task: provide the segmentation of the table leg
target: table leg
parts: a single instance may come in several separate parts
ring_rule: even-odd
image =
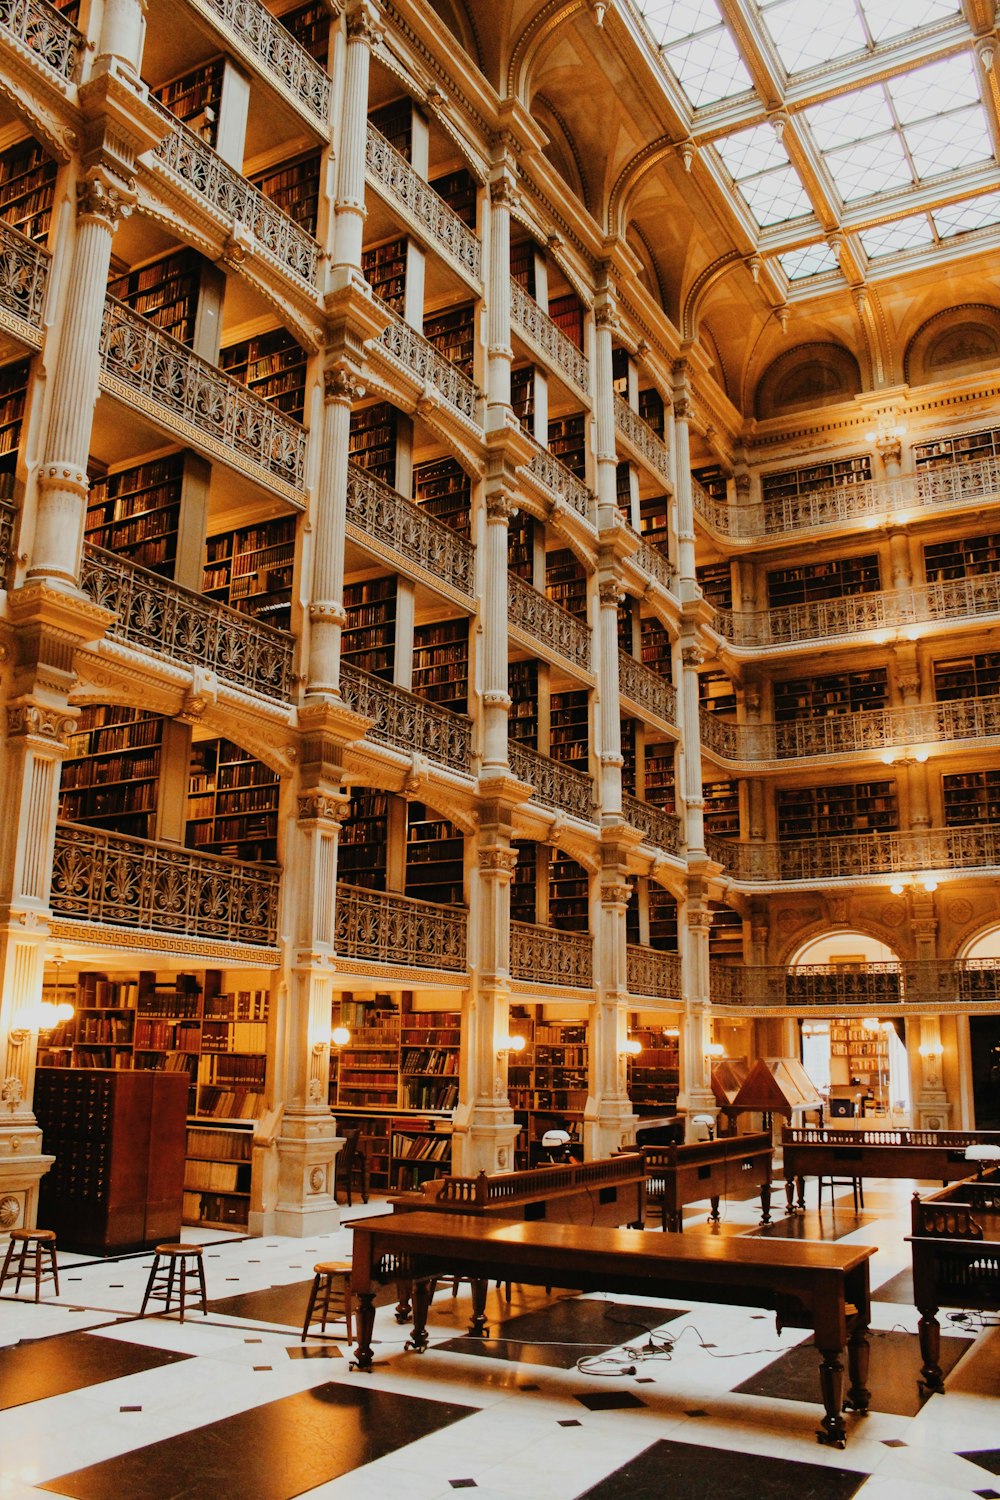
[[[394,1316],[397,1323],[404,1324],[410,1321],[411,1312],[412,1282],[408,1280],[399,1280],[397,1284],[398,1301],[394,1312]]]
[[[487,1338],[489,1331],[486,1323],[485,1308],[488,1290],[488,1280],[473,1277],[471,1285],[472,1289],[472,1320],[469,1327],[469,1335],[479,1338]]]
[[[368,1372],[373,1369],[372,1333],[374,1325],[375,1307],[375,1291],[356,1292],[357,1304],[358,1344],[355,1350],[355,1357],[349,1367]]]
[[[945,1388],[940,1362],[940,1327],[936,1314],[937,1306],[919,1309],[920,1315],[918,1330],[921,1355],[923,1362],[919,1384],[926,1391],[943,1393]]]
[[[423,1352],[428,1347],[428,1337],[426,1329],[427,1315],[431,1298],[432,1281],[427,1278],[418,1278],[412,1283],[413,1327],[409,1338],[404,1345],[406,1351]]]
[[[785,1179],[786,1207],[786,1211],[790,1215],[794,1212],[795,1184],[792,1178]]]
[[[762,1211],[761,1224],[768,1225],[772,1223],[770,1211],[771,1193],[771,1184],[767,1182],[760,1184],[760,1198]]]
[[[805,1180],[803,1176],[798,1176],[796,1180],[797,1186],[798,1199],[797,1206],[800,1211],[805,1212]]]
[[[850,1332],[848,1347],[848,1369],[850,1384],[845,1407],[862,1415],[868,1415],[871,1394],[867,1386],[870,1350],[867,1325],[857,1322]]]
[[[710,1197],[711,1211],[709,1218],[710,1222],[718,1224],[720,1221],[719,1207],[720,1201],[720,1195],[717,1194]]]
[[[822,1420],[822,1426],[816,1437],[821,1443],[843,1449],[846,1444],[846,1430],[841,1413],[844,1393],[844,1369],[842,1359],[843,1349],[821,1349],[820,1381],[825,1414]]]

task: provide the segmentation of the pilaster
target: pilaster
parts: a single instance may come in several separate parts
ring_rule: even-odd
[[[679,360],[674,366],[674,398],[673,403],[676,493],[678,540],[678,572],[683,597],[696,587],[694,510],[690,466],[690,443],[689,426],[691,407],[688,369],[685,362]]]
[[[712,920],[705,882],[697,877],[689,877],[687,892],[681,913],[681,957],[683,990],[686,998],[686,1018],[682,1033],[681,1089],[678,1098],[678,1106],[686,1110],[689,1119],[696,1113],[716,1113],[716,1104],[711,1085],[708,1045],[711,1039],[711,1007],[709,977],[709,936]]]
[[[631,892],[627,877],[629,847],[619,839],[624,828],[606,830],[601,849],[598,926],[595,935],[594,963],[596,996],[590,1011],[589,1090],[584,1121],[585,1152],[588,1159],[609,1156],[634,1138],[636,1116],[627,1092],[627,1056],[624,1045],[627,1037],[629,994],[628,990],[625,915]]]

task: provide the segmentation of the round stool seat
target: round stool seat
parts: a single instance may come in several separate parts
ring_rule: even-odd
[[[56,1295],[59,1295],[58,1271],[56,1256],[56,1232],[50,1229],[35,1228],[31,1229],[22,1228],[10,1230],[6,1253],[0,1273],[0,1287],[10,1275],[16,1276],[15,1293],[19,1292],[22,1278],[27,1274],[34,1282],[34,1300],[39,1302],[42,1282],[46,1277],[53,1281]]]
[[[177,1243],[164,1243],[155,1246],[155,1255],[174,1257],[193,1256],[201,1258],[203,1254],[203,1247],[199,1245],[192,1245]]]
[[[323,1262],[317,1263],[314,1267],[314,1274],[333,1274],[337,1273],[350,1272],[352,1267],[350,1261],[334,1261],[330,1262]]]
[[[47,1244],[56,1242],[56,1232],[49,1229],[14,1229],[10,1231],[10,1240],[22,1242],[37,1242]]]
[[[314,1267],[314,1275],[300,1339],[304,1342],[314,1321],[318,1322],[321,1335],[325,1332],[327,1322],[343,1318],[348,1340],[353,1337],[353,1300],[350,1287],[351,1263],[343,1261],[318,1262]]]
[[[179,1318],[183,1323],[188,1296],[188,1282],[194,1283],[195,1301],[200,1300],[203,1314],[207,1315],[207,1302],[203,1258],[203,1245],[170,1242],[156,1245],[149,1277],[139,1314],[143,1318],[148,1303],[152,1299],[164,1302],[163,1312],[169,1313],[176,1293],[179,1305]]]

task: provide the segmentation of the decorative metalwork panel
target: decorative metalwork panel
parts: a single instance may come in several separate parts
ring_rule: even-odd
[[[535,453],[526,467],[528,473],[554,495],[563,500],[588,521],[592,521],[596,499],[586,485],[563,463],[539,444],[535,444]]]
[[[81,584],[99,606],[114,612],[117,617],[108,632],[110,636],[173,660],[209,668],[225,679],[245,689],[272,699],[288,700],[292,686],[293,644],[292,637],[251,617],[187,590],[118,556],[87,544],[82,561]]]
[[[764,724],[738,724],[702,710],[700,717],[702,747],[732,762],[744,763],[845,754],[1000,736],[1000,696],[899,707]]]
[[[677,725],[677,698],[676,689],[658,674],[636,658],[619,649],[619,695],[643,711],[647,711],[670,725]]]
[[[994,1003],[1000,1002],[1000,963],[995,959],[938,960],[871,963],[848,967],[840,965],[805,965],[792,968],[710,965],[710,994],[715,1003],[760,1007],[855,1006],[868,1010],[902,1002],[923,1005]]]
[[[298,42],[288,29],[272,16],[260,0],[200,0],[201,4],[229,26],[253,55],[273,72],[280,83],[325,127],[328,121],[332,81],[325,71]]]
[[[669,451],[666,445],[653,429],[628,403],[617,391],[614,397],[615,424],[617,429],[666,484],[671,485],[672,481]]]
[[[632,827],[640,829],[648,841],[665,852],[679,856],[682,851],[682,833],[681,820],[679,816],[623,792],[622,799],[623,812],[627,821]]]
[[[284,270],[290,271],[309,287],[316,287],[319,245],[308,233],[230,166],[199,136],[164,111],[165,119],[169,120],[171,131],[156,147],[154,156],[179,179],[226,218],[252,231],[254,250],[262,249]]]
[[[9,572],[13,554],[13,537],[16,514],[16,508],[10,501],[0,500],[0,587],[9,587]]]
[[[682,997],[680,961],[679,955],[643,946],[629,944],[626,951],[627,985],[631,994],[653,996],[665,998],[678,998]]]
[[[508,760],[513,773],[519,780],[533,786],[533,799],[550,807],[559,808],[590,823],[594,818],[594,788],[592,778],[541,753],[528,746],[511,739],[508,743]]]
[[[51,895],[52,911],[70,918],[194,937],[272,946],[276,941],[280,870],[193,852],[78,825],[57,824]]]
[[[593,944],[589,934],[567,932],[513,920],[510,924],[510,971],[513,978],[531,982],[587,988],[592,984],[593,964]]]
[[[472,732],[470,719],[385,681],[347,663],[341,665],[341,686],[344,699],[352,710],[373,721],[366,733],[366,738],[400,748],[410,753],[417,751],[439,763],[468,774],[471,766]]]
[[[335,948],[339,956],[396,966],[405,965],[461,972],[466,970],[467,913],[463,910],[438,906],[403,896],[374,891],[338,883],[335,919]]]
[[[513,573],[508,573],[508,605],[511,624],[522,629],[537,642],[548,646],[576,666],[589,670],[591,657],[591,632],[589,627]]]
[[[347,493],[347,521],[369,536],[422,567],[470,599],[475,599],[475,549],[466,539],[415,502],[406,498],[367,471],[351,465],[348,472]]]
[[[152,408],[177,417],[235,456],[299,489],[303,488],[306,439],[305,430],[271,403],[259,397],[110,295],[106,297],[100,351],[103,372]]]
[[[481,242],[475,233],[413,168],[379,131],[368,124],[366,143],[366,166],[371,176],[417,219],[424,225],[437,243],[457,260],[474,279],[481,280]]]
[[[81,32],[54,6],[43,0],[0,0],[0,28],[43,61],[64,79],[71,80],[85,41]]]
[[[480,425],[479,414],[480,390],[464,373],[380,299],[372,297],[391,320],[375,342],[409,374],[432,389],[458,413],[478,429]]]
[[[51,257],[43,247],[24,236],[0,219],[0,309],[37,331],[41,330]]]
[[[954,828],[941,828],[915,832],[875,831],[862,834],[773,843],[742,843],[706,834],[706,850],[734,878],[742,882],[819,881],[832,879],[865,880],[871,877],[957,869],[995,869],[1000,867],[1000,824]]]
[[[585,394],[589,389],[589,362],[585,356],[520,284],[511,277],[511,319],[521,333],[526,337],[566,376]]]
[[[673,589],[676,578],[676,572],[669,558],[661,549],[640,537],[634,558],[636,565],[652,579],[669,592]]]

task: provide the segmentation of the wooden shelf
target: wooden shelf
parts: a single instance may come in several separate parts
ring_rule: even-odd
[[[589,932],[589,877],[586,869],[562,850],[556,849],[551,854],[549,864],[549,887],[548,896],[549,926],[560,930],[579,932]]]
[[[651,947],[661,951],[678,952],[679,942],[677,899],[667,890],[656,882],[651,880],[648,889],[649,940]]]
[[[511,369],[511,406],[519,421],[527,430],[532,431],[535,408],[535,369],[533,365],[517,365]]]
[[[218,123],[225,63],[221,55],[150,90],[152,95],[176,118],[193,130],[215,150],[218,137]]]
[[[407,264],[407,242],[404,236],[363,250],[361,260],[362,271],[374,293],[401,316],[404,312]]]
[[[528,1044],[526,1050],[512,1056],[508,1064],[508,1095],[519,1129],[515,1150],[518,1167],[534,1166],[547,1159],[540,1142],[548,1129],[562,1128],[579,1141],[589,1087],[589,1042],[587,1025],[575,1021],[557,1022],[536,1020],[526,1014],[511,1013],[510,1031],[526,1037]]]
[[[948,467],[956,463],[966,463],[1000,454],[1000,428],[989,428],[913,445],[912,453],[915,467],[920,470]]]
[[[872,480],[871,455],[863,454],[841,459],[822,462],[761,475],[762,495],[765,501],[779,500],[830,488],[847,488]]]
[[[587,574],[583,565],[571,549],[563,548],[547,552],[545,560],[545,591],[548,598],[572,614],[585,621],[588,617]]]
[[[281,14],[276,18],[287,28],[306,51],[326,69],[329,59],[329,45],[331,14],[329,8],[320,0],[307,0],[307,2]]]
[[[0,475],[13,476],[16,466],[21,438],[23,419],[25,411],[30,364],[27,359],[0,366]],[[3,481],[3,493],[7,495],[9,481]]]
[[[430,186],[468,227],[475,230],[477,219],[477,182],[465,167],[431,179]]]
[[[513,280],[533,298],[535,294],[535,247],[531,241],[524,240],[510,244],[510,273]]]
[[[858,556],[771,570],[767,571],[768,604],[771,609],[865,593],[879,592],[881,585],[879,558],[875,552]]]
[[[508,525],[508,570],[529,583],[534,582],[534,551],[535,523],[533,517],[520,513]]]
[[[311,236],[316,236],[321,160],[321,152],[317,149],[296,156],[274,167],[256,174],[249,179],[255,187]]]
[[[570,341],[579,349],[583,349],[584,312],[582,303],[575,293],[568,293],[549,299],[548,315],[551,320]]]
[[[1000,770],[989,769],[960,774],[945,774],[942,778],[944,821],[946,827],[971,826],[1000,823]]]
[[[548,424],[548,448],[575,476],[586,482],[586,417],[584,412],[550,420]]]
[[[926,580],[930,582],[971,577],[1000,572],[1000,532],[956,538],[941,542],[924,544],[923,549]]]
[[[737,708],[737,697],[734,685],[723,671],[709,671],[698,675],[699,704],[701,708],[710,713],[735,715]]]
[[[349,450],[351,461],[391,487],[395,485],[398,413],[387,401],[361,408],[352,412],[350,423]]]
[[[347,618],[342,637],[342,660],[391,682],[394,672],[397,580],[394,576],[377,578],[344,587],[344,605]]]
[[[641,1028],[633,1024],[630,1028],[630,1036],[642,1044],[642,1053],[630,1058],[628,1064],[628,1094],[633,1105],[640,1113],[669,1112],[675,1108],[679,1091],[679,1070],[680,1066],[679,1037],[667,1035],[662,1028]]]
[[[935,699],[940,702],[965,699],[971,697],[990,697],[1000,695],[1000,652],[985,652],[933,663]]]
[[[85,524],[86,540],[170,579],[174,576],[185,455],[177,454],[111,473],[92,481]]]
[[[732,571],[729,560],[696,568],[696,578],[705,598],[713,607],[728,610],[733,608]]]
[[[508,734],[511,739],[537,749],[539,724],[538,713],[539,684],[538,679],[538,662],[533,659],[508,662],[508,693],[512,701],[508,719]]]
[[[876,831],[891,831],[898,828],[898,812],[895,781],[877,781],[796,788],[779,788],[776,797],[779,841],[820,838]]]
[[[777,722],[808,720],[887,707],[889,702],[887,668],[881,667],[862,671],[848,671],[811,677],[788,679],[774,682],[774,717]]]
[[[254,862],[275,863],[277,856],[277,827],[280,780],[275,772],[227,739],[196,741],[191,749],[185,845],[203,852]]]
[[[464,902],[464,863],[465,841],[461,830],[420,803],[410,802],[407,806],[407,826],[405,895],[441,905],[461,906]]]
[[[209,536],[206,545],[206,558],[203,577],[203,591],[206,596],[265,621],[274,627],[287,630],[290,625],[291,603],[294,566],[296,519],[292,514],[259,524]]]
[[[413,498],[428,512],[467,539],[471,533],[471,480],[456,459],[442,458],[415,465],[413,472]]]
[[[190,345],[193,337],[199,290],[199,257],[195,251],[185,249],[160,258],[109,280],[109,293],[180,342]]]
[[[258,396],[271,402],[283,412],[299,422],[303,420],[307,363],[307,353],[285,329],[279,328],[227,347],[221,351],[219,361],[221,369]]]
[[[151,838],[155,832],[163,721],[161,716],[129,707],[89,704],[82,709],[62,767],[60,787],[59,818],[134,837]]]
[[[585,773],[589,770],[590,725],[589,720],[589,694],[586,690],[552,693],[550,700],[550,754],[552,759],[571,765]]]
[[[0,218],[32,240],[43,242],[48,238],[58,165],[33,137],[12,145],[0,153]]]
[[[407,161],[411,159],[413,107],[412,101],[407,97],[401,97],[368,112],[368,120],[392,145]]]
[[[475,328],[475,303],[469,302],[451,308],[427,314],[424,319],[423,333],[425,338],[447,359],[471,379],[474,372]]]
[[[672,741],[655,744],[647,744],[644,753],[644,789],[642,795],[646,802],[667,811],[674,812],[676,803],[674,758],[676,750]]]
[[[352,795],[349,813],[342,826],[338,842],[338,876],[347,883],[375,890],[385,890],[388,840],[388,798],[386,793],[359,788]]]
[[[460,714],[466,713],[468,704],[469,624],[467,619],[462,618],[415,626],[414,638],[412,691],[423,698],[443,705]]]
[[[641,419],[659,436],[661,440],[665,440],[665,411],[663,399],[657,390],[651,388],[638,391],[638,413]]]
[[[739,811],[739,783],[733,779],[702,784],[702,791],[704,802],[704,830],[723,837],[738,837],[740,832]]]

